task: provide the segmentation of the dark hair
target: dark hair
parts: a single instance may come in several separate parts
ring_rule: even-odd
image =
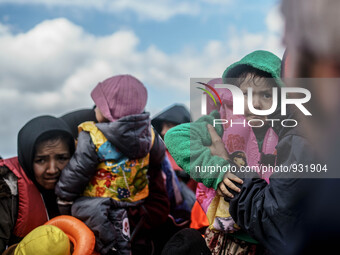
[[[245,164],[246,165],[247,165],[247,161],[246,154],[242,151],[234,151],[230,156],[231,159],[234,160],[234,158],[242,158],[244,160]]]
[[[250,79],[257,86],[256,81],[261,78],[266,78],[265,81],[267,84],[273,87],[279,87],[275,80],[270,73],[255,68],[247,65],[240,65],[238,68],[238,75],[231,81],[233,85],[240,87],[240,86],[246,79],[249,74],[251,76]]]
[[[70,155],[72,155],[74,153],[75,147],[75,143],[73,138],[67,133],[63,131],[49,131],[45,133],[44,133],[37,139],[35,143],[34,148],[33,159],[35,156],[36,150],[38,146],[42,143],[49,141],[61,141],[66,142],[67,145],[69,150]]]

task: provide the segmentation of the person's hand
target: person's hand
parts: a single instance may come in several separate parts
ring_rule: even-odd
[[[241,179],[235,175],[229,172],[227,172],[224,176],[224,177],[223,181],[219,183],[217,191],[217,194],[221,196],[227,196],[231,198],[235,197],[229,192],[227,188],[229,188],[237,192],[240,192],[240,189],[232,182],[240,183],[238,184],[243,184],[243,183],[242,179]],[[208,125],[207,127],[210,134],[212,142],[212,145],[209,147],[212,155],[218,156],[228,161],[229,157],[229,156],[225,148],[225,146],[221,138],[217,133],[213,126],[209,124]]]
[[[232,182],[240,183],[238,184],[243,184],[243,180],[239,178],[235,175],[229,172],[227,172],[224,176],[224,180],[219,183],[217,191],[217,194],[221,196],[229,196],[227,197],[233,198],[234,197],[232,193],[228,191],[228,187],[229,188],[237,192],[238,192],[242,191]]]
[[[209,146],[211,153],[211,154],[222,158],[226,160],[230,159],[229,158],[228,154],[225,148],[225,146],[221,138],[217,133],[213,126],[209,124],[208,123],[207,127],[211,137],[212,142],[211,146]]]

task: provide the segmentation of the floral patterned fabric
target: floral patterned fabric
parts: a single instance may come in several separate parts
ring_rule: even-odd
[[[83,196],[96,197],[110,197],[116,200],[122,201],[133,202],[138,201],[147,197],[149,193],[147,174],[149,163],[149,153],[143,158],[130,160],[121,153],[108,141],[100,130],[95,126],[94,122],[86,122],[79,126],[80,130],[88,131],[96,148],[97,154],[101,161],[97,167],[97,172],[85,189]],[[152,134],[152,144],[155,136],[153,131]]]
[[[254,255],[267,254],[267,251],[263,247],[258,244],[254,244],[241,240],[235,238],[227,234],[218,231],[214,231],[208,228],[206,229],[205,235],[205,239],[208,247],[211,251],[213,255]]]

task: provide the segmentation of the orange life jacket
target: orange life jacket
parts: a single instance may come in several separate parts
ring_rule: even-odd
[[[208,227],[209,226],[209,222],[207,217],[205,213],[198,202],[196,201],[194,204],[194,205],[191,212],[191,221],[190,228],[193,228],[198,230],[204,227]]]

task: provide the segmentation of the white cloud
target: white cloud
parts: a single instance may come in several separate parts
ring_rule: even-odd
[[[280,10],[280,6],[278,5],[272,8],[267,16],[265,21],[269,31],[271,32],[280,33],[283,31],[284,25],[284,19],[282,14]]]
[[[8,34],[9,30],[8,27],[5,26],[0,23],[0,36],[2,36]]]
[[[7,26],[0,24],[0,48],[5,50],[0,51],[0,116],[3,121],[0,127],[0,155],[10,156],[16,154],[16,136],[19,129],[31,118],[43,114],[51,114],[59,116],[74,109],[85,107],[91,107],[93,103],[90,97],[90,92],[98,82],[116,74],[129,73],[137,77],[147,86],[149,93],[157,96],[149,97],[147,109],[153,114],[173,102],[178,102],[178,95],[182,95],[182,103],[189,100],[189,78],[194,77],[220,77],[226,67],[233,62],[253,50],[260,49],[270,50],[279,55],[283,52],[280,43],[280,36],[270,30],[259,34],[250,34],[245,31],[230,30],[228,41],[207,41],[206,45],[203,50],[191,49],[185,49],[173,54],[167,54],[151,44],[146,50],[138,50],[139,39],[133,31],[126,30],[118,31],[111,35],[101,37],[90,34],[66,19],[61,18],[42,22],[27,32],[19,34],[13,34]]]

